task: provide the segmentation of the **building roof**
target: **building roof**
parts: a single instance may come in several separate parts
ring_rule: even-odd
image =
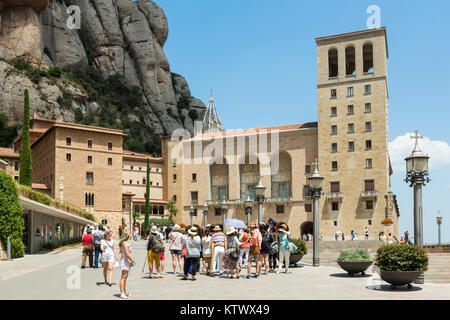
[[[40,141],[52,131],[53,129],[58,128],[64,128],[84,131],[110,134],[124,136],[128,136],[121,130],[92,126],[82,125],[78,124],[62,122],[55,122],[52,126],[43,133],[36,141],[32,143],[32,147]]]
[[[49,190],[48,186],[46,184],[36,183],[32,183],[32,189],[45,190]]]
[[[162,162],[164,158],[160,157],[153,157],[149,155],[126,150],[123,150],[122,155],[123,153],[123,158],[125,158],[135,160],[145,160],[146,162],[147,157],[150,161],[157,162]]]
[[[301,123],[285,125],[267,127],[247,129],[232,130],[220,132],[216,132],[197,135],[192,139],[209,139],[214,138],[235,136],[256,134],[282,131],[286,131],[302,129],[317,128],[317,122],[310,122],[308,123]]]
[[[17,153],[15,153],[13,148],[0,148],[0,156],[7,157],[16,158],[20,158],[20,155]]]
[[[150,199],[150,204],[167,204],[168,202],[168,201],[152,199]],[[142,203],[140,202],[145,203],[145,199],[139,198],[134,198],[133,200],[134,204],[136,202]]]

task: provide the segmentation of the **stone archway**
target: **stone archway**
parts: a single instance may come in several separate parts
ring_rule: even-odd
[[[313,222],[311,221],[305,221],[305,222],[301,224],[300,229],[300,233],[302,237],[305,234],[309,234],[307,233],[313,234]]]

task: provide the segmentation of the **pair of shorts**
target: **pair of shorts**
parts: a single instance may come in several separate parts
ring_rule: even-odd
[[[165,260],[165,257],[164,252],[163,250],[160,254],[160,260]]]
[[[105,254],[103,253],[101,257],[101,262],[103,263],[107,263],[105,262],[111,263],[115,262],[115,258],[113,254]]]
[[[149,251],[148,254],[148,263],[149,265],[153,265],[153,263],[159,265],[161,260],[161,254],[159,253],[154,253],[151,251]]]
[[[182,251],[183,250],[170,250],[170,253],[173,254],[177,255],[181,255]]]
[[[203,254],[203,258],[206,259],[212,258],[212,254]]]

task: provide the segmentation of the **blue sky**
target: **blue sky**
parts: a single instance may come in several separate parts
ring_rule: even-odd
[[[389,102],[389,136],[391,156],[395,172],[392,178],[392,190],[398,197],[400,212],[400,231],[413,231],[412,189],[404,182],[404,163],[402,159],[412,151],[412,141],[408,142],[405,135],[417,129],[426,138],[421,143],[422,149],[431,156],[431,182],[423,189],[424,209],[424,241],[428,243],[437,242],[435,218],[439,209],[444,221],[442,227],[443,241],[450,243],[450,206],[446,198],[450,191],[450,131],[448,123],[450,116],[450,29],[450,1],[355,1],[310,1],[288,0],[273,1],[263,0],[230,0],[226,1],[208,0],[156,0],[166,13],[169,25],[169,37],[164,48],[173,72],[182,74],[188,81],[193,95],[207,102],[210,89],[213,89],[219,114],[226,129],[248,128],[313,121],[317,120],[316,63],[315,37],[366,29],[367,7],[375,4],[381,8],[381,25],[387,27],[389,54],[388,64],[390,97]]]

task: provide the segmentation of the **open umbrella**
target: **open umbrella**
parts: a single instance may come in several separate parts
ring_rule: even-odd
[[[226,219],[225,221],[225,225],[230,226],[232,226],[236,228],[246,228],[247,226],[242,220],[236,219]]]

